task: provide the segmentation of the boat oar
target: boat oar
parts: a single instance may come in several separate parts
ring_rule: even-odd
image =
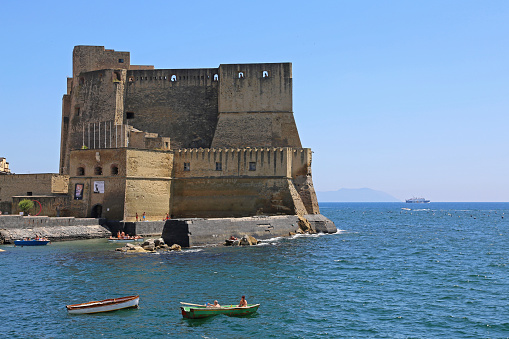
[[[186,305],[195,306],[206,307],[206,305],[202,305],[190,303],[180,302],[181,304]]]

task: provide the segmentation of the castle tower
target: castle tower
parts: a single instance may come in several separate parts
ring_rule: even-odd
[[[237,64],[219,65],[219,78],[220,86],[219,90],[218,121],[211,147],[215,148],[224,147],[302,147],[293,115],[292,96],[292,63],[265,63],[261,64]]]

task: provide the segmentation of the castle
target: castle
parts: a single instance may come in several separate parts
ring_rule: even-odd
[[[180,218],[246,217],[260,215],[318,215],[319,209],[311,175],[311,149],[302,147],[293,114],[292,99],[292,63],[227,64],[214,68],[190,69],[156,69],[152,66],[130,65],[130,52],[119,52],[99,46],[75,46],[73,53],[73,76],[67,79],[67,93],[63,96],[60,161],[59,174],[43,174],[46,185],[38,191],[33,188],[33,175],[19,175],[0,176],[0,188],[0,209],[8,199],[15,214],[17,201],[25,196],[39,196],[45,215],[63,215],[133,221],[145,214],[148,220],[160,220],[166,217]]]

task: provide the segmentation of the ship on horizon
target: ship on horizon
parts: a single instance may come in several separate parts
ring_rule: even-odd
[[[407,198],[406,203],[430,203],[430,200],[426,200],[425,198],[418,198],[414,197],[410,199],[408,199]]]

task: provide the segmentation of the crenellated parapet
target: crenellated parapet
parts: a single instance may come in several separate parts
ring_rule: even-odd
[[[179,149],[174,151],[175,157],[174,176],[183,178],[196,177],[218,177],[231,176],[254,177],[275,177],[294,178],[300,175],[306,175],[310,174],[311,156],[311,150],[307,148],[273,147],[248,148],[219,148]]]

